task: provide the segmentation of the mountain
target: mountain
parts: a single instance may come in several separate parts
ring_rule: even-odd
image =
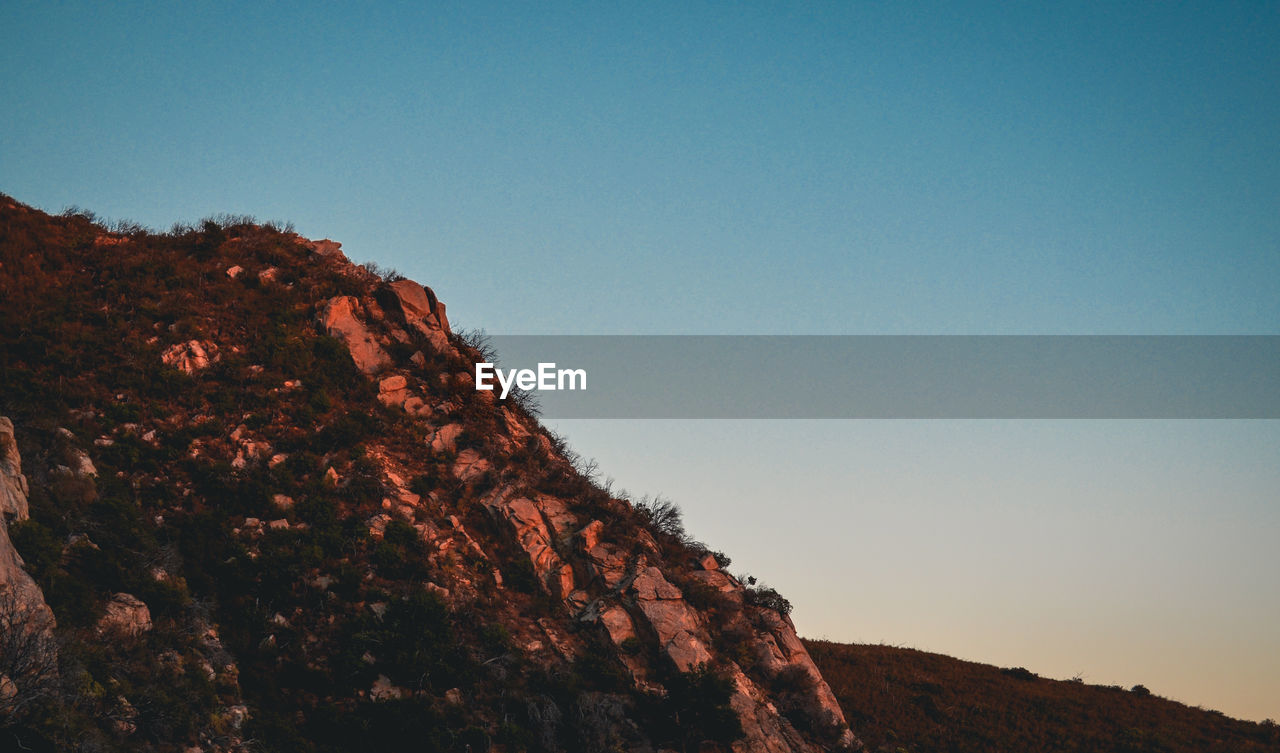
[[[1054,753],[1070,751],[1109,751],[1117,753],[1256,753],[1280,751],[1280,728],[1273,722],[1259,724],[1231,719],[1216,711],[1202,710],[1159,697],[1140,684],[1128,689],[1041,678],[1023,668],[999,668],[912,649],[878,645],[850,645],[821,641],[804,642],[868,749],[893,753],[1018,751],[1022,753]]]
[[[728,573],[729,558],[691,539],[671,503],[623,498],[598,482],[594,469],[539,423],[524,395],[504,401],[473,387],[473,364],[487,355],[483,338],[452,331],[444,305],[431,289],[386,270],[349,263],[338,244],[232,216],[156,234],[123,222],[106,227],[84,211],[50,216],[0,194],[0,750],[237,752],[422,751],[714,751],[789,753],[845,750],[926,751],[1279,751],[1277,727],[1240,722],[1133,690],[1092,687],[910,650],[798,640],[785,597]]]
[[[597,482],[592,469],[536,421],[523,397],[503,401],[473,387],[474,363],[485,355],[483,339],[452,333],[444,305],[427,286],[346,259],[338,244],[232,216],[156,233],[122,223],[107,228],[83,211],[53,217],[0,195],[0,502],[0,746],[29,750],[134,751],[760,751],[794,753],[861,748],[788,617],[789,603],[770,588],[743,583],[726,571],[729,559],[689,538],[671,504],[619,498]]]

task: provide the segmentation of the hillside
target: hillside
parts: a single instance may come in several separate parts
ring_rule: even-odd
[[[1065,683],[910,650],[799,640],[781,594],[729,573],[730,559],[691,538],[671,504],[624,498],[598,482],[594,469],[542,426],[521,394],[506,402],[473,388],[473,363],[486,355],[483,338],[454,332],[434,290],[376,266],[351,264],[334,241],[305,239],[287,229],[230,216],[156,233],[122,223],[107,227],[84,211],[52,216],[0,197],[0,750],[213,752],[462,751],[713,751],[805,753],[862,749],[894,751],[1278,751],[1276,727],[1244,723],[1138,692]]]
[[[1023,668],[1004,669],[911,649],[879,645],[854,645],[808,640],[804,643],[870,751],[887,751],[976,753],[990,751],[1045,753],[1064,751],[1106,751],[1120,753],[1236,753],[1280,751],[1280,727],[1230,719],[1218,712],[1192,708],[1154,695],[1142,686],[1126,689],[1041,678]]]
[[[0,417],[4,514],[0,519],[0,745],[30,750],[135,751],[737,751],[806,752],[860,747],[794,631],[784,598],[726,573],[727,558],[689,538],[672,506],[617,498],[516,399],[504,403],[470,381],[482,342],[455,335],[433,290],[389,272],[351,264],[334,241],[315,241],[243,218],[223,218],[158,234],[121,223],[106,229],[85,212],[51,216],[0,195]]]

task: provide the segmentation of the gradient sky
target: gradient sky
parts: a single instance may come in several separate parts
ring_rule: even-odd
[[[356,261],[374,260],[434,287],[457,325],[498,333],[909,334],[1280,334],[1280,3],[1006,3],[601,4],[89,3],[16,0],[0,10],[0,191],[52,212],[74,205],[159,228],[228,211],[293,222],[304,236],[336,238]],[[1130,685],[1248,718],[1280,717],[1280,429],[1275,421],[623,422],[557,422],[574,445],[635,493],[664,492],[683,505],[692,531],[792,598],[801,632],[843,640],[884,641],[1086,681]]]

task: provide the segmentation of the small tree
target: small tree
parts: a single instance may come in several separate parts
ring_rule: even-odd
[[[21,722],[31,710],[40,706],[56,692],[58,667],[56,646],[53,636],[54,620],[49,610],[41,604],[33,605],[22,597],[15,585],[0,585],[0,728]]]

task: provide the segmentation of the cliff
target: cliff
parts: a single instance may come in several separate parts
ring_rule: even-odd
[[[787,615],[790,606],[774,591],[742,583],[725,569],[729,559],[689,538],[672,507],[619,498],[597,484],[585,465],[518,402],[475,390],[470,378],[484,344],[453,334],[443,305],[430,287],[348,261],[337,244],[234,218],[157,234],[123,226],[112,232],[83,215],[49,216],[0,196],[0,281],[5,289],[1,413],[11,417],[29,467],[29,489],[23,487],[12,433],[0,433],[2,500],[15,523],[13,539],[55,612],[64,649],[54,697],[6,721],[25,745],[104,750],[713,750],[799,752],[861,748]],[[4,577],[30,581],[14,554]],[[11,550],[0,525],[0,563]]]

